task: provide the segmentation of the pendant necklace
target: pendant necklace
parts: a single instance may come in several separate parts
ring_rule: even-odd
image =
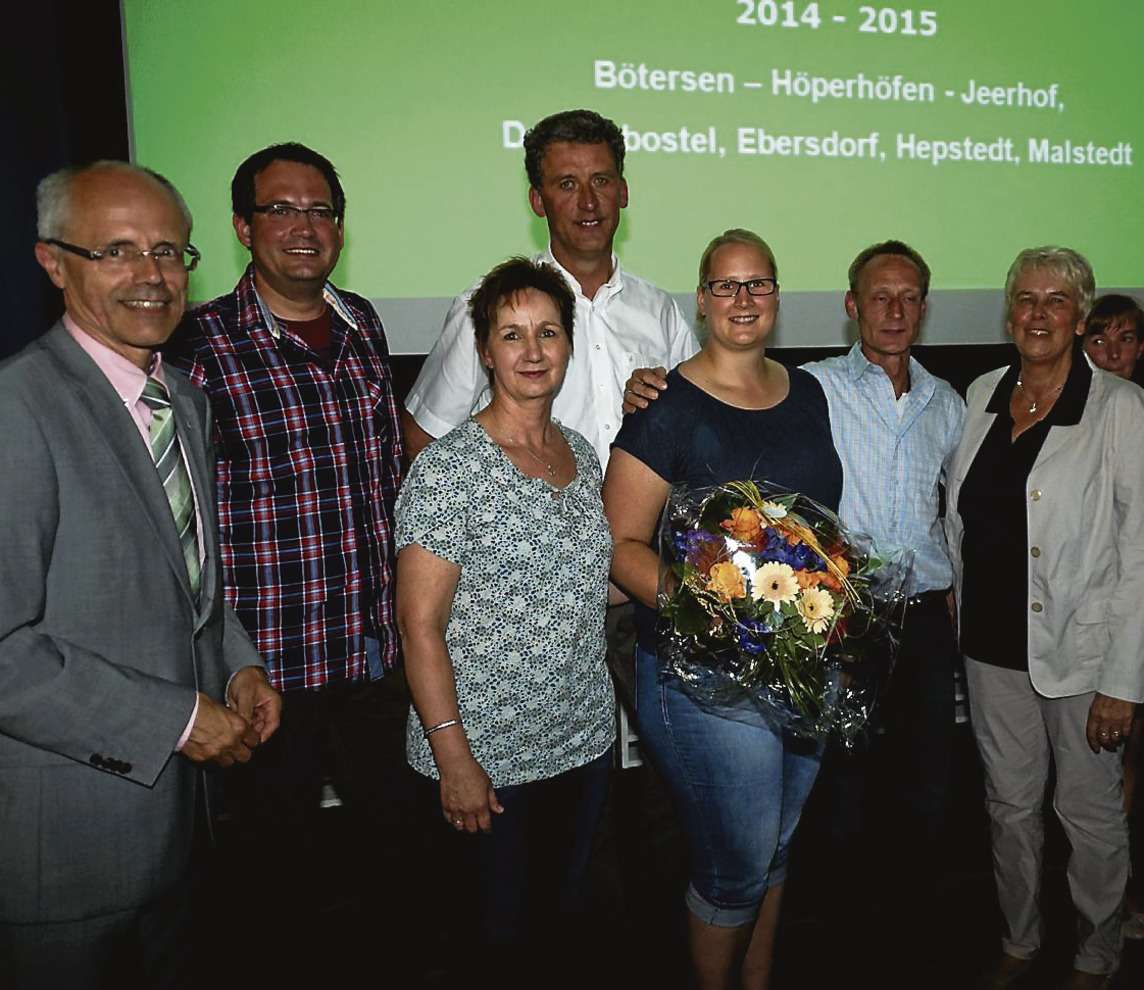
[[[556,475],[556,469],[554,464],[548,462],[532,451],[523,441],[511,436],[506,436],[504,441],[522,450],[534,460],[543,468],[545,473],[550,480],[555,479]]]
[[[1039,399],[1030,397],[1026,390],[1020,377],[1018,377],[1016,384],[1017,386],[1029,401],[1028,412],[1033,415],[1037,412]],[[1054,395],[1062,390],[1064,382],[1051,389],[1047,395],[1042,398],[1046,399]]]
[[[542,466],[549,479],[555,479],[556,473],[554,465],[545,461],[523,443],[514,439],[513,441],[518,447],[522,449],[538,463]]]

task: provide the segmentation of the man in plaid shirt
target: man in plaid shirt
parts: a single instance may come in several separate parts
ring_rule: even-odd
[[[280,892],[264,901],[297,925],[316,904],[316,885],[329,865],[316,828],[323,780],[328,772],[359,826],[357,863],[390,874],[408,852],[392,833],[405,826],[409,788],[403,740],[409,698],[401,672],[393,606],[393,508],[400,481],[402,442],[384,331],[370,302],[327,282],[342,249],[345,196],[335,168],[327,159],[301,144],[281,144],[258,151],[240,165],[232,183],[233,222],[238,239],[251,252],[251,263],[233,292],[193,309],[175,339],[172,356],[210,397],[215,418],[221,559],[226,597],[264,658],[272,683],[284,696],[282,731],[235,784],[235,808],[243,837],[269,853]],[[368,867],[359,874],[368,882],[374,878]]]

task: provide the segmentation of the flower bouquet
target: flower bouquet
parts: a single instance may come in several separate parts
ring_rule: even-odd
[[[889,558],[878,557],[869,538],[846,530],[833,512],[804,496],[746,480],[698,490],[676,487],[669,498],[660,523],[659,654],[661,663],[698,702],[732,718],[756,709],[776,729],[814,738],[835,732],[848,745],[853,743],[869,719],[875,701],[893,663],[905,605],[903,587],[913,559],[907,550]]]

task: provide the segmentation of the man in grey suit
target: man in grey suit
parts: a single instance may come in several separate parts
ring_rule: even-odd
[[[161,361],[157,350],[180,320],[197,252],[188,243],[192,220],[180,196],[165,179],[146,170],[110,162],[48,176],[38,189],[39,235],[35,256],[64,296],[65,318],[0,369],[0,844],[0,984],[25,987],[184,986],[189,979],[187,884],[202,764],[244,762],[277,728],[281,699],[268,683],[259,656],[221,598],[207,400]]]

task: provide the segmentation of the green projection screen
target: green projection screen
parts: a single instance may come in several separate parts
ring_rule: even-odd
[[[1144,79],[1137,54],[1144,31],[1144,4],[1050,0],[939,0],[914,6],[848,2],[584,0],[574,3],[508,0],[383,0],[122,0],[135,160],[166,173],[184,192],[196,217],[195,240],[205,257],[191,284],[194,299],[229,291],[247,261],[230,227],[229,180],[248,153],[277,141],[301,140],[335,161],[347,190],[346,246],[334,281],[376,300],[395,352],[424,353],[435,340],[448,300],[505,257],[542,248],[547,229],[528,209],[520,141],[525,127],[556,110],[586,105],[624,126],[631,200],[616,241],[624,265],[686,299],[693,291],[697,258],[708,239],[728,226],[749,226],[771,241],[778,257],[784,301],[775,343],[785,346],[837,345],[848,342],[841,298],[847,264],[863,245],[889,237],[902,237],[923,252],[935,273],[925,343],[994,343],[1002,338],[999,286],[1017,249],[1043,243],[1067,243],[1091,258],[1101,291],[1141,286],[1144,225]]]

